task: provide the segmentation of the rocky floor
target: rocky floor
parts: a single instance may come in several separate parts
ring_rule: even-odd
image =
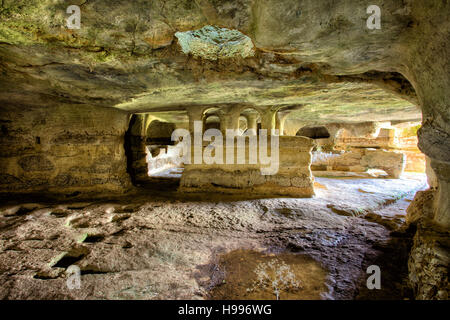
[[[109,201],[42,203],[19,203],[12,200],[0,206],[0,299],[212,299],[224,296],[229,299],[268,297],[255,294],[250,288],[232,286],[233,279],[238,279],[228,266],[236,266],[240,250],[246,250],[247,274],[259,267],[267,256],[281,259],[281,264],[296,270],[304,270],[303,284],[294,297],[332,299],[401,299],[410,297],[405,282],[407,252],[411,244],[411,234],[403,227],[405,210],[417,190],[426,189],[425,175],[409,175],[399,180],[316,178],[316,197],[311,199],[249,199],[210,194],[193,194],[183,195],[176,193],[176,179],[159,178],[130,195]],[[367,267],[373,264],[379,265],[382,273],[382,289],[373,291],[366,289]],[[81,268],[81,290],[69,290],[66,284],[67,270],[72,264]],[[308,278],[308,272],[318,276]],[[314,278],[315,283],[309,283],[309,278]]]

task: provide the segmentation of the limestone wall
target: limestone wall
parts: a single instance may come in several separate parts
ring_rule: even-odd
[[[0,138],[0,193],[24,193],[47,192],[51,194],[63,194],[67,196],[74,196],[80,194],[92,193],[106,194],[110,192],[122,192],[130,188],[130,181],[126,169],[126,162],[123,137],[128,125],[128,115],[124,112],[113,109],[79,105],[61,105],[54,107],[39,108],[11,106],[3,105],[0,110],[0,123],[1,127]]]
[[[312,168],[313,171],[333,171],[356,172],[365,172],[369,169],[380,169],[385,171],[390,178],[399,178],[404,170],[406,162],[406,158],[404,154],[399,152],[371,149],[358,149],[356,148],[351,151],[340,154],[331,155],[330,157],[315,157],[317,160],[313,163]]]
[[[146,133],[146,115],[133,115],[130,120],[129,127],[125,135],[125,141],[127,161],[127,169],[133,184],[138,184],[145,181],[148,177],[148,167],[146,159],[147,158]]]
[[[185,192],[207,191],[230,193],[248,193],[254,195],[279,195],[297,197],[310,197],[314,195],[313,178],[310,170],[311,158],[311,151],[314,145],[313,140],[305,137],[290,137],[284,136],[279,138],[279,169],[277,173],[273,175],[261,175],[260,167],[268,167],[259,163],[250,165],[248,161],[248,154],[249,148],[247,143],[245,148],[246,156],[246,164],[235,164],[231,165],[221,164],[214,164],[210,165],[202,164],[186,164],[184,172],[181,180],[180,191]],[[235,156],[239,150],[235,145]],[[269,154],[272,152],[269,147]]]
[[[414,291],[417,299],[435,299],[448,300],[450,289],[450,285],[448,281],[448,267],[450,263],[450,257],[449,253],[450,245],[449,228],[440,227],[435,225],[432,220],[434,215],[433,204],[436,200],[436,189],[431,189],[426,191],[421,191],[417,193],[413,201],[407,210],[407,223],[417,229],[408,263],[410,285]]]
[[[393,130],[381,129],[378,135],[375,137],[360,136],[354,135],[348,130],[342,130],[335,140],[335,146],[337,149],[344,150],[350,147],[389,148],[394,147],[394,141]]]
[[[371,148],[382,149],[390,151],[398,151],[403,153],[406,157],[405,171],[412,172],[425,172],[425,156],[417,147],[418,142],[417,129],[421,126],[410,123],[401,124],[401,128],[394,127],[389,123],[383,124],[389,128],[380,128],[382,124],[372,123],[365,133],[362,129],[363,125],[328,124],[327,127],[331,133],[336,133],[328,139],[314,139],[319,147],[318,149],[322,151],[331,151],[340,150],[345,151],[356,150],[356,148]],[[372,137],[367,132],[375,128],[375,132]]]

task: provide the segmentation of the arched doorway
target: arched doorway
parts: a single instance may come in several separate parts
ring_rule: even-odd
[[[308,137],[312,139],[326,139],[330,138],[330,134],[328,130],[325,126],[308,126],[306,127],[300,128],[296,134],[296,136],[303,136]]]
[[[249,130],[253,130],[253,134],[258,134],[259,130],[261,127],[261,116],[258,110],[257,110],[253,108],[250,107],[243,109],[240,114],[239,121],[239,127],[242,131],[243,133],[250,134]]]

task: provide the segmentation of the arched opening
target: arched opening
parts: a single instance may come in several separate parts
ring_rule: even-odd
[[[128,128],[125,134],[124,141],[124,145],[127,163],[127,172],[130,176],[133,185],[137,186],[147,179],[148,175],[147,165],[146,161],[147,151],[145,137],[145,115],[141,114],[134,114],[130,116]]]
[[[137,128],[139,120],[137,115],[132,115],[130,118],[127,130],[124,137],[124,145],[125,153],[127,164],[127,173],[129,174],[132,184],[136,186],[136,174],[133,161],[136,157],[133,155],[134,151],[138,147],[139,143],[135,138],[136,134],[134,133],[138,132]]]
[[[243,133],[247,133],[250,131],[248,130],[253,130],[254,134],[258,134],[259,130],[261,127],[261,116],[258,110],[250,107],[244,109],[240,112],[239,121],[239,127]]]
[[[207,115],[204,120],[204,131],[206,131],[210,129],[215,129],[220,130],[221,128],[221,122],[220,117],[214,114],[210,114],[212,115]]]
[[[333,174],[343,176],[351,176],[390,178],[413,177],[424,180],[426,165],[425,155],[418,148],[417,130],[421,126],[416,122],[407,122],[397,123],[385,122],[383,123],[364,123],[332,124],[326,125],[334,132],[329,138],[325,138],[325,132],[316,129],[320,127],[304,127],[298,131],[299,135],[308,136],[316,140],[317,146],[313,151],[312,169],[316,176]]]
[[[182,164],[179,156],[180,146],[172,140],[172,134],[177,128],[177,124],[162,119],[160,114],[154,113],[147,113],[143,114],[133,114],[130,118],[129,127],[125,135],[125,148],[127,160],[127,171],[130,176],[132,181],[135,186],[150,186],[156,183],[161,183],[166,187],[175,190],[178,185],[182,170]]]
[[[176,127],[175,123],[166,122],[158,120],[152,120],[146,131],[147,144],[164,145],[169,145],[173,144],[171,138],[172,134]]]
[[[222,126],[222,115],[219,107],[212,107],[207,109],[203,112],[202,118],[203,126],[203,132],[207,131],[209,129],[214,129],[221,130]]]
[[[325,126],[317,126],[313,127],[304,127],[298,130],[298,131],[295,136],[303,136],[308,137],[312,139],[326,139],[330,138],[330,134]]]
[[[148,175],[153,178],[158,177],[169,177],[178,178],[182,171],[181,168],[182,164],[180,163],[178,155],[179,151],[179,146],[172,141],[171,137],[176,128],[175,123],[161,121],[159,120],[153,120],[147,128],[146,139],[147,156],[146,159],[148,167]]]
[[[245,132],[248,128],[248,121],[246,117],[244,116],[240,116],[239,119],[239,129],[243,132]]]

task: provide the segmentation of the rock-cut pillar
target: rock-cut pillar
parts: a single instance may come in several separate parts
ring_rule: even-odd
[[[279,134],[280,136],[284,135],[284,132],[285,122],[288,115],[288,113],[282,113],[278,112],[276,116],[276,126],[275,128],[279,130]]]
[[[240,113],[238,108],[236,107],[232,107],[226,112],[222,115],[221,120],[221,131],[225,134],[227,129],[234,130],[238,130],[239,128],[239,123]]]
[[[268,135],[271,135],[273,130],[276,128],[276,118],[275,120],[276,111],[268,110],[264,112],[263,112],[261,116],[261,129],[266,129]]]
[[[257,125],[258,115],[256,114],[249,114],[246,116],[247,122],[247,130],[252,130],[256,135],[257,129]]]
[[[189,131],[191,135],[191,137],[194,137],[195,127],[195,122],[198,121],[203,123],[203,110],[199,108],[191,108],[193,109],[188,109],[187,114],[188,112],[189,124]],[[199,133],[201,136],[203,132],[199,132]]]

